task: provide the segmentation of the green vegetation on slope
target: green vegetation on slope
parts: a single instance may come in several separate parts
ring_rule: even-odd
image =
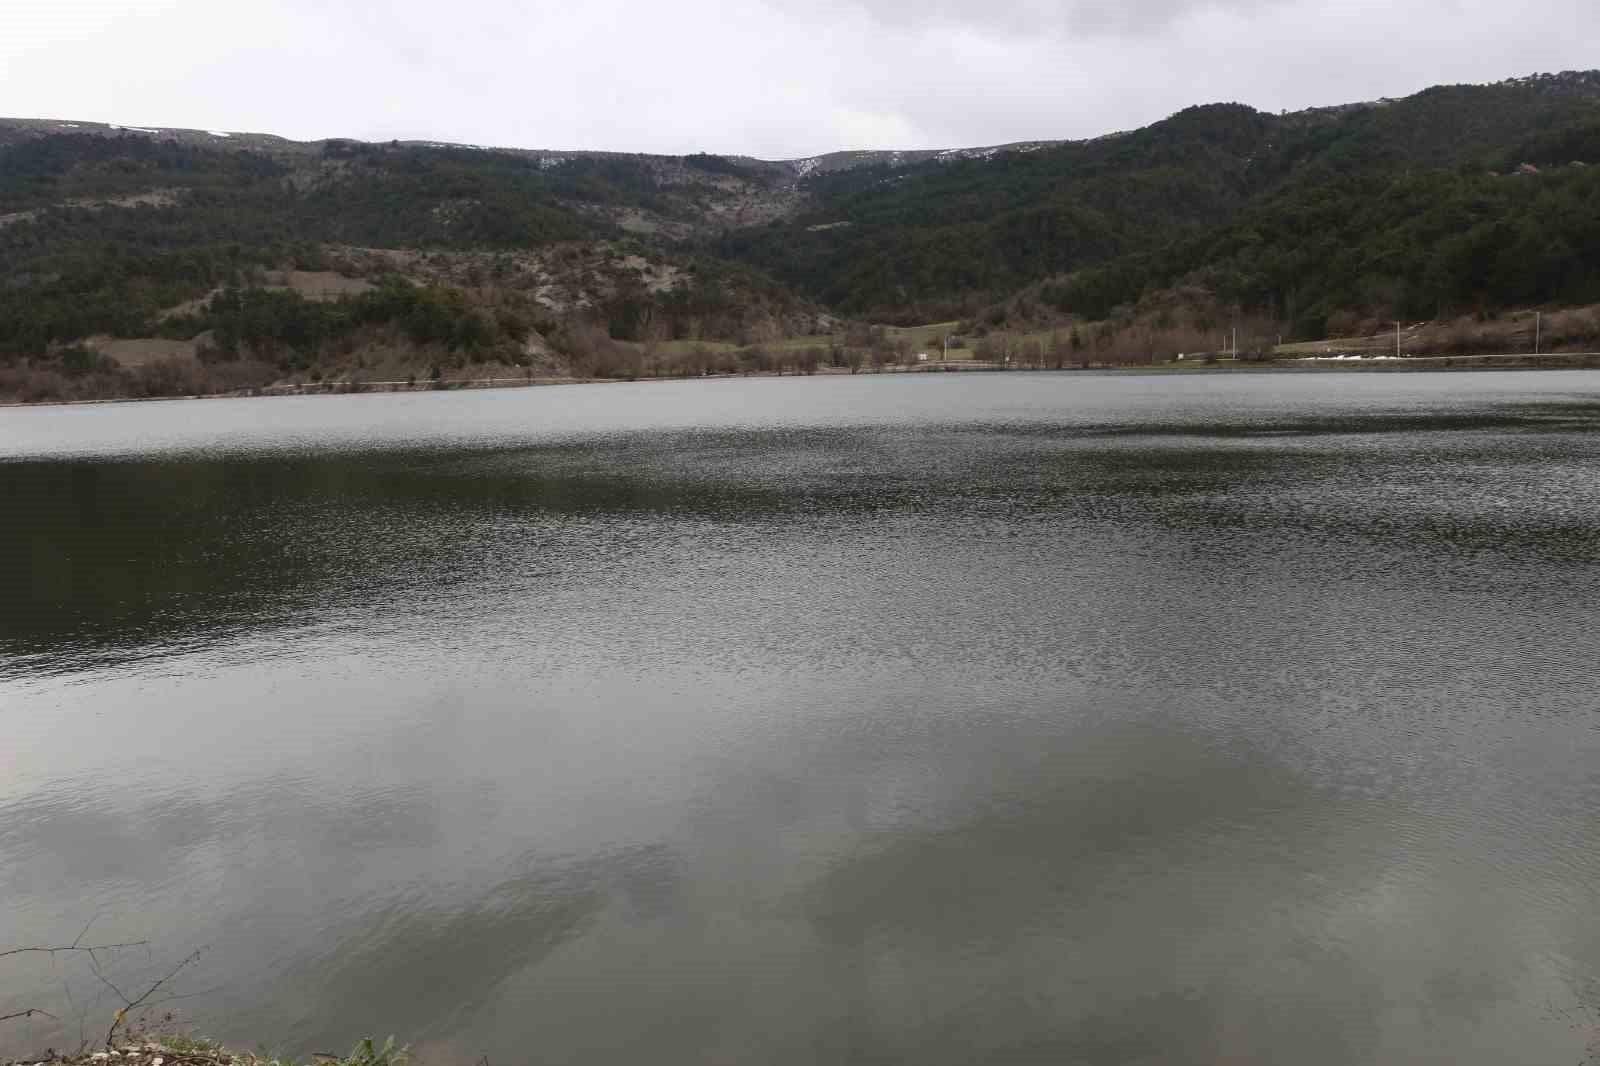
[[[592,367],[610,343],[770,345],[784,337],[842,331],[825,307],[857,320],[904,325],[962,318],[975,336],[989,328],[1048,330],[1096,322],[1161,330],[1173,345],[1214,347],[1218,326],[1253,320],[1256,338],[1315,339],[1394,319],[1419,320],[1600,300],[1600,71],[1431,89],[1412,97],[1277,116],[1229,103],[1190,108],[1142,130],[1076,143],[947,154],[911,164],[824,168],[794,186],[793,167],[718,156],[559,155],[414,144],[234,142],[11,125],[0,142],[0,370],[80,375],[107,370],[94,338],[169,338],[216,362],[335,372],[356,349],[383,349],[386,363],[426,369],[458,358],[521,362],[521,354]],[[327,303],[270,290],[284,271],[332,271],[374,282],[379,291]],[[147,387],[181,378],[162,370]]]
[[[1580,239],[1593,222],[1593,205],[1574,185],[1534,198],[1524,190],[1490,190],[1486,172],[1525,163],[1600,162],[1600,73],[1541,77],[1503,85],[1444,87],[1374,105],[1272,117],[1235,104],[1193,108],[1138,132],[1037,151],[827,174],[809,182],[819,206],[799,219],[724,239],[722,253],[756,263],[832,306],[897,321],[973,312],[979,304],[1048,278],[1115,261],[1116,266],[1070,283],[1058,306],[1094,316],[1198,269],[1220,285],[1218,298],[1262,307],[1300,305],[1295,317],[1371,301],[1366,290],[1402,289],[1391,303],[1413,310],[1464,299],[1499,305],[1534,299],[1560,299],[1582,289],[1598,248]],[[1443,242],[1498,218],[1505,226],[1470,237],[1466,244],[1512,238],[1522,254],[1543,237],[1566,231],[1565,242],[1545,243],[1536,269],[1522,271],[1457,265],[1428,281],[1419,276],[1425,265],[1400,265],[1442,254],[1481,260],[1486,253]],[[1358,228],[1405,224],[1409,231],[1391,248]],[[1521,213],[1557,208],[1560,222],[1525,224]],[[1317,261],[1323,266],[1284,265],[1280,259]]]
[[[1251,192],[1247,158],[1267,135],[1268,119],[1242,106],[1219,105],[1192,109],[1135,134],[1093,142],[896,169],[882,166],[825,175],[810,184],[820,206],[791,223],[731,235],[720,244],[723,254],[756,263],[832,306],[904,320],[969,310],[975,297],[1000,293],[1042,277],[1195,232],[1232,217]]]
[[[24,141],[0,151],[0,215],[77,199],[92,200],[144,192],[156,188],[235,189],[282,176],[287,170],[282,163],[254,153],[204,152],[190,146],[138,136],[108,137],[85,134],[61,134]]]
[[[1529,304],[1600,302],[1600,167],[1501,176],[1453,170],[1363,175],[1339,181],[1299,182],[1254,207],[1228,227],[1152,252],[1125,257],[1041,288],[1041,299],[1061,311],[1100,319],[1148,294],[1188,281],[1223,303],[1285,319],[1300,339],[1320,339],[1339,314],[1415,320]]]
[[[806,302],[751,267],[673,251],[671,283],[651,284],[627,269],[597,268],[588,249],[624,236],[603,214],[609,207],[669,214],[686,210],[683,190],[639,157],[577,157],[552,164],[534,156],[467,149],[328,143],[319,157],[288,162],[248,152],[211,150],[135,136],[54,135],[0,150],[0,202],[17,209],[0,225],[0,359],[45,359],[58,347],[95,334],[135,337],[172,332],[177,323],[158,324],[161,312],[228,286],[246,286],[264,269],[325,270],[331,246],[466,252],[549,252],[540,278],[524,277],[513,302],[524,319],[573,310],[622,339],[641,339],[651,330],[672,336],[736,336],[754,321],[807,313]],[[569,309],[553,298],[539,308],[540,283],[581,289]],[[506,288],[493,276],[461,279],[457,289]],[[293,302],[264,302],[281,310]],[[141,202],[118,200],[137,193]]]

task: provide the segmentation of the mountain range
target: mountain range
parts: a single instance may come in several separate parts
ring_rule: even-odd
[[[1600,303],[1600,70],[1431,89],[1411,96],[1272,115],[1240,104],[1197,105],[1142,129],[1082,140],[916,151],[852,151],[779,161],[706,153],[677,156],[491,147],[418,141],[290,140],[266,134],[38,119],[0,119],[0,372],[62,393],[236,387],[312,374],[430,372],[478,363],[548,373],[639,371],[641,354],[816,338],[833,352],[883,341],[869,326],[960,321],[962,333],[1062,327],[1086,333],[1247,319],[1278,336],[1309,341],[1372,323]]]

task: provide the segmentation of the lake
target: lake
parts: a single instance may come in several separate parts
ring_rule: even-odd
[[[236,1044],[309,1055],[394,1033],[431,1063],[1416,1063],[1582,1063],[1600,1026],[1600,374],[1551,372],[1448,374],[967,374],[622,384],[454,393],[193,401],[0,411],[0,548],[11,564],[0,606],[0,947],[84,942],[149,941],[102,958],[106,977],[138,989],[199,947],[207,950],[155,998],[198,1032]],[[0,1014],[35,1005],[61,1016],[0,1025],[0,1057],[102,1037],[117,999],[74,956],[0,958]]]

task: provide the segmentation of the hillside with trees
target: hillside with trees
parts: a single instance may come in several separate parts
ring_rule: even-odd
[[[1073,313],[1103,315],[1116,304],[1134,302],[1147,284],[1164,286],[1205,265],[1223,282],[1219,300],[1285,306],[1299,287],[1332,285],[1335,293],[1299,294],[1299,306],[1346,306],[1358,290],[1391,287],[1404,272],[1351,245],[1351,223],[1387,224],[1389,213],[1424,204],[1429,193],[1469,199],[1499,171],[1600,162],[1600,72],[1530,78],[1500,85],[1440,87],[1400,100],[1275,116],[1238,105],[1197,106],[1142,130],[1091,141],[944,164],[930,161],[899,169],[881,166],[819,176],[808,182],[816,207],[790,221],[730,235],[721,242],[722,254],[757,264],[836,309],[897,321],[959,317],[1034,282],[1109,262],[1117,266],[1069,286],[1078,296],[1056,302]],[[1430,255],[1451,224],[1473,224],[1535,196],[1507,189],[1491,195],[1478,211],[1460,206],[1418,226],[1389,258],[1416,249]],[[1313,244],[1319,262],[1336,249],[1338,265],[1317,272],[1289,271],[1275,261],[1294,252],[1261,244],[1266,264],[1241,263],[1268,230],[1286,227]],[[1587,268],[1541,269],[1538,284],[1479,288],[1490,303],[1559,298]],[[1408,280],[1401,301],[1413,306],[1462,290],[1440,281],[1424,291]],[[1231,275],[1264,273],[1271,280],[1236,282]]]
[[[259,367],[252,381],[324,366],[331,371],[365,342],[426,370],[467,361],[561,372],[583,353],[557,349],[558,338],[596,335],[618,342],[693,340],[732,342],[815,330],[832,320],[816,305],[751,267],[707,256],[690,241],[666,239],[627,222],[678,219],[687,229],[764,178],[737,165],[621,156],[580,156],[553,163],[532,155],[447,147],[329,142],[313,153],[212,146],[125,132],[99,134],[49,132],[0,147],[0,364],[79,376],[117,358],[93,356],[123,339],[188,339],[189,353],[211,365],[243,358]],[[372,292],[302,293],[271,279],[312,274],[349,279]]]
[[[69,383],[97,375],[99,392],[235,387],[363,369],[408,377],[473,364],[554,375],[640,365],[634,355],[698,345],[747,347],[820,334],[833,359],[866,361],[872,346],[848,355],[865,325],[965,320],[967,331],[1067,328],[1082,339],[1132,327],[1212,329],[1222,318],[1259,320],[1262,333],[1305,342],[1387,321],[1494,315],[1512,308],[1600,303],[1600,71],[1431,89],[1411,97],[1274,115],[1237,104],[1197,105],[1143,129],[1089,140],[942,152],[860,152],[779,163],[699,153],[681,157],[491,149],[406,142],[293,142],[263,135],[143,130],[38,120],[0,120],[0,372],[38,385],[29,395],[78,395]]]

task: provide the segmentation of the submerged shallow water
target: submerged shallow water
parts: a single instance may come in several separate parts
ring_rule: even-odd
[[[557,1063],[1582,1062],[1600,1015],[1600,376],[1578,373],[1431,375],[967,375],[592,386],[498,392],[219,401],[0,411],[0,551],[13,562],[0,620],[0,945],[68,942],[94,916],[91,939],[151,941],[107,959],[107,975],[133,986],[203,945],[164,1007],[221,1040],[307,1054],[394,1032],[432,1061]],[[0,959],[0,1012],[39,1005],[63,1016],[0,1028],[0,1055],[100,1034],[116,1004],[78,957]]]

